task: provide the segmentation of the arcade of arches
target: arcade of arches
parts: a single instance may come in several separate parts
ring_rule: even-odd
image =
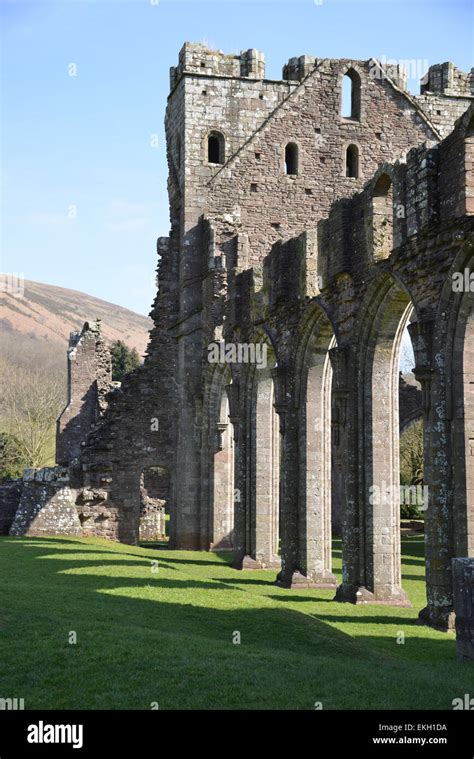
[[[428,623],[447,630],[454,624],[453,558],[474,558],[474,344],[472,271],[474,259],[473,105],[459,118],[445,139],[417,140],[404,159],[389,164],[378,158],[374,175],[362,185],[366,148],[358,138],[360,177],[346,176],[347,139],[341,137],[338,167],[334,201],[323,208],[310,187],[310,148],[288,132],[291,100],[234,155],[228,142],[225,156],[216,156],[216,143],[207,144],[208,130],[196,129],[196,146],[207,182],[184,195],[199,200],[199,208],[183,209],[181,191],[171,175],[170,196],[173,235],[159,239],[159,291],[151,313],[154,323],[145,364],[125,381],[90,435],[85,420],[79,470],[72,468],[77,501],[88,502],[94,533],[132,543],[139,539],[140,478],[146,467],[161,466],[169,473],[170,547],[203,551],[233,549],[235,568],[268,567],[274,569],[277,583],[289,589],[303,585],[334,587],[336,599],[356,603],[408,605],[400,578],[399,362],[402,337],[408,329],[414,353],[414,373],[421,390],[424,445],[423,480],[429,494],[425,511],[426,607],[420,615]],[[352,79],[354,97],[352,113],[337,120],[337,129],[366,128],[367,98],[382,94],[378,84],[358,89],[358,77]],[[209,363],[208,347],[213,343],[245,347],[244,359]],[[331,533],[341,536],[343,574],[338,588],[331,567]],[[186,168],[185,181],[201,182],[201,175]],[[286,177],[282,168],[286,145],[297,145],[286,153]],[[265,355],[265,362],[253,362],[252,356]],[[367,77],[361,64],[357,76]]]

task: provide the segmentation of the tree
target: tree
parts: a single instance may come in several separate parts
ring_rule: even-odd
[[[400,437],[400,481],[401,485],[414,486],[423,486],[424,470],[423,429],[423,424],[422,420],[417,420],[406,429]],[[403,518],[410,518],[422,516],[418,506],[406,505],[401,506],[401,514]]]
[[[19,462],[20,456],[20,452],[18,443],[14,437],[4,432],[0,432],[0,482],[7,480],[15,479],[21,476],[23,469]]]
[[[24,468],[48,466],[54,463],[56,419],[64,405],[65,389],[60,379],[52,372],[21,366],[16,366],[14,373],[5,361],[0,366],[0,410],[2,441],[2,459],[7,471],[21,472]]]
[[[140,356],[135,348],[130,349],[122,340],[115,340],[110,346],[110,350],[112,361],[112,379],[115,381],[122,381],[125,375],[137,368],[140,364]]]

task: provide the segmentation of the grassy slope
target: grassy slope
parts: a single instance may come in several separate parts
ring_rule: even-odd
[[[403,545],[404,584],[414,604],[413,610],[379,606],[363,607],[333,603],[331,590],[286,591],[273,586],[274,571],[233,571],[222,557],[211,554],[135,548],[89,539],[0,539],[0,572],[3,579],[0,618],[0,696],[25,698],[25,708],[109,708],[148,709],[157,700],[161,709],[186,708],[268,708],[312,709],[319,700],[325,709],[353,708],[450,709],[452,699],[474,691],[474,667],[456,661],[454,637],[417,625],[417,612],[424,604],[422,538],[407,538]],[[68,632],[77,631],[78,645],[68,644]],[[340,570],[340,545],[336,544],[335,557],[336,571]],[[396,644],[398,631],[405,631],[405,645]],[[232,644],[232,633],[241,632],[241,645]],[[159,560],[158,573],[151,572],[151,560]]]

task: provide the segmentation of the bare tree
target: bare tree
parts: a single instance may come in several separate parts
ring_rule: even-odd
[[[24,366],[16,366],[14,373],[8,362],[2,362],[0,366],[0,431],[11,437],[15,442],[12,455],[15,464],[22,468],[29,467],[39,467],[54,463],[54,440],[56,420],[64,404],[64,387],[61,379],[57,378],[53,372],[35,369]]]
[[[423,421],[417,420],[406,429],[400,437],[400,471],[402,484],[412,484],[417,485],[423,483],[423,470],[424,466],[423,443]]]

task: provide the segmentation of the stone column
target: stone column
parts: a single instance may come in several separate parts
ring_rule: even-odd
[[[271,371],[274,384],[274,407],[279,419],[280,445],[280,526],[281,570],[276,577],[276,584],[287,588],[292,587],[297,567],[298,545],[297,520],[298,496],[297,421],[294,408],[290,401],[290,395],[288,389],[288,368],[284,366],[277,366]]]
[[[278,546],[279,446],[278,419],[273,404],[273,382],[270,370],[260,370],[254,386],[250,419],[251,429],[247,431],[247,440],[250,444],[249,459],[250,484],[249,507],[247,511],[248,531],[248,544],[250,555],[244,558],[242,568],[281,568],[277,552]]]
[[[246,506],[246,454],[244,420],[240,406],[240,386],[237,381],[225,386],[229,405],[229,420],[233,426],[234,438],[234,491],[233,495],[234,513],[233,547],[234,555],[232,566],[236,569],[242,569],[247,552],[247,541],[246,537],[247,531]]]
[[[233,511],[233,492],[234,464],[233,457],[234,437],[232,425],[229,421],[218,421],[216,425],[215,442],[212,452],[214,468],[213,485],[213,505],[211,542],[212,550],[226,550],[232,547],[232,539],[231,534],[233,522],[230,513],[231,507]]]
[[[331,413],[333,464],[332,482],[336,481],[341,485],[332,496],[340,500],[336,507],[339,512],[342,542],[342,584],[337,588],[335,600],[356,603],[359,598],[358,593],[360,585],[360,542],[359,515],[357,507],[357,461],[358,443],[354,421],[357,413],[356,387],[354,383],[351,394],[349,387],[349,347],[342,346],[330,349],[329,354],[333,370],[332,389],[332,404]]]
[[[434,320],[411,323],[408,328],[415,349],[416,365],[414,371],[416,379],[421,383],[424,429],[424,480],[428,489],[428,504],[425,508],[425,548],[427,605],[420,613],[420,620],[442,630],[453,629],[454,621],[451,560],[454,555],[452,502],[451,459],[447,442],[450,436],[445,375],[445,356],[439,356],[435,361],[432,353]]]
[[[458,657],[463,661],[474,661],[474,558],[457,558],[452,560],[454,596],[454,604],[456,619],[455,623]]]
[[[362,517],[360,524],[363,541],[361,552],[363,559],[363,574],[359,597],[362,602],[402,606],[412,606],[401,584],[400,539],[400,494],[398,405],[399,385],[399,367],[392,337],[385,335],[362,347],[365,354],[365,365],[359,376],[364,385],[360,388],[359,425],[360,430],[358,455],[359,463],[359,507]]]
[[[213,338],[208,331],[203,331],[202,288],[196,286],[196,280],[207,273],[203,268],[205,239],[202,235],[202,227],[195,209],[188,208],[183,211],[186,220],[181,231],[179,245],[179,325],[174,333],[177,340],[177,366],[175,380],[177,387],[177,444],[174,489],[176,504],[173,516],[173,548],[181,550],[207,550],[209,546],[207,500],[202,502],[201,484],[203,479],[201,469],[203,372],[203,344]]]
[[[298,528],[298,571],[293,578],[293,584],[305,584],[312,587],[336,587],[337,581],[331,570],[332,562],[331,506],[332,500],[331,477],[331,379],[332,374],[329,362],[326,358],[319,366],[311,366],[303,377],[306,384],[304,396],[304,407],[300,408],[299,420],[301,427],[299,438],[300,447],[294,455],[298,456],[299,467]]]

